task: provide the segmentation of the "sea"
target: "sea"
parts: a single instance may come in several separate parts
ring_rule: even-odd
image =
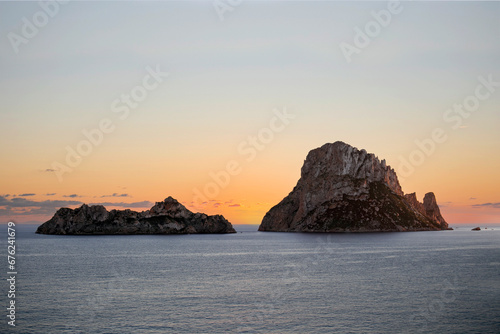
[[[500,226],[474,231],[468,226],[461,226],[452,231],[389,233],[354,233],[334,234],[257,232],[257,225],[235,226],[239,233],[219,235],[66,236],[35,235],[36,225],[19,225],[15,226],[15,299],[9,298],[7,226],[0,225],[1,248],[4,253],[1,293],[2,317],[0,333],[315,333],[500,333]],[[10,300],[15,300],[15,327],[8,324]]]

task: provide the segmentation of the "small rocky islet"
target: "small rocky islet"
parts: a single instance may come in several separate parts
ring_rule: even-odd
[[[115,210],[107,211],[105,207],[101,205],[89,206],[85,204],[76,209],[60,208],[51,219],[38,227],[36,233],[42,234],[77,235],[120,234],[208,234],[236,233],[231,223],[220,215],[209,216],[202,213],[193,213],[172,197],[168,197],[162,202],[157,202],[151,209],[141,212],[129,210]]]

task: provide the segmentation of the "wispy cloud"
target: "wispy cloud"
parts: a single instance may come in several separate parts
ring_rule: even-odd
[[[17,196],[21,197],[25,197],[34,196],[37,194],[31,193],[27,193],[23,194],[20,194]]]
[[[488,207],[498,209],[500,209],[500,202],[495,202],[497,203],[488,203],[476,204],[472,205],[472,207],[477,208]]]
[[[113,207],[134,208],[147,208],[151,207],[155,204],[149,201],[142,201],[140,202],[136,202],[128,203],[122,202],[114,203],[110,202],[92,203],[88,205],[102,205],[106,207]]]
[[[196,208],[203,209],[200,207],[207,208],[211,208],[230,207],[228,208],[242,207],[242,205],[237,203],[235,203],[234,199],[228,200],[229,201],[224,201],[213,199],[210,200],[206,201],[198,205],[197,206],[195,202],[190,202],[187,206],[191,208]]]
[[[73,194],[69,195],[63,195],[63,197],[70,198],[74,198],[83,197],[81,196],[76,194]]]
[[[125,193],[123,194],[114,193],[110,195],[105,195],[101,196],[101,198],[112,197],[131,197],[130,195]]]
[[[18,208],[25,207],[61,207],[71,205],[76,205],[83,203],[78,201],[54,200],[36,201],[29,200],[22,198],[17,198],[7,199],[0,196],[0,206],[15,208],[20,207]]]
[[[55,193],[48,193],[44,195],[48,196],[53,196],[57,194]]]
[[[3,196],[0,196],[0,215],[13,215],[20,214],[24,215],[47,214],[52,214],[58,209],[62,207],[66,207],[71,206],[80,205],[83,203],[78,201],[64,200],[52,200],[38,201],[28,200],[24,198],[17,197],[15,198],[9,199]]]
[[[478,198],[472,197],[470,197],[469,200],[476,200]]]
[[[30,200],[21,197],[7,198],[8,196],[4,195],[0,197],[0,216],[29,215],[52,215],[60,208],[64,207],[79,206],[84,203],[80,201],[70,200],[50,200],[38,201]],[[135,208],[147,208],[152,207],[154,203],[147,201],[142,201],[140,202],[134,202],[128,203],[122,202],[114,203],[110,202],[92,203],[88,205],[102,205],[108,207]],[[63,196],[72,198],[81,196],[75,194],[67,195]],[[116,197],[126,197],[124,196],[113,196]],[[56,194],[46,194],[51,196]]]
[[[52,215],[60,208],[58,207],[39,207],[37,208],[15,208],[17,209],[9,208],[0,208],[0,216],[3,216],[7,215],[11,216],[24,215]]]

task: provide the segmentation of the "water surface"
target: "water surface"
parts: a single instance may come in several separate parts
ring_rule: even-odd
[[[238,228],[243,233],[221,235],[133,236],[51,236],[34,234],[35,226],[18,225],[17,325],[13,332],[28,333],[383,333],[500,333],[500,228],[473,232],[468,227],[452,231],[396,233],[340,234],[313,234],[257,232],[248,227]],[[6,249],[6,228],[3,224],[1,234],[2,249]],[[0,329],[11,330],[5,320]],[[6,293],[1,296],[7,306]],[[8,290],[5,279],[3,292]]]

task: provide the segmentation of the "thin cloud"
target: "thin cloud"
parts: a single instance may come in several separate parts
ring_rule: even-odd
[[[140,201],[142,202],[137,202],[127,203],[123,202],[115,203],[110,202],[92,203],[88,205],[102,205],[106,207],[113,207],[134,208],[147,208],[151,207],[155,204],[149,201]]]
[[[241,207],[241,205],[239,204],[233,204],[229,205],[229,207]]]
[[[38,208],[24,209],[20,212],[13,211],[12,213],[14,214],[21,215],[52,215],[58,210],[57,206],[56,208],[50,207],[42,207]]]
[[[19,197],[9,199],[3,196],[0,196],[0,215],[4,216],[5,215],[19,214],[26,215],[53,214],[58,209],[62,207],[66,207],[79,205],[84,204],[80,201],[64,200],[56,200],[34,201]]]
[[[449,201],[447,202],[439,203],[438,206],[441,207],[446,207],[450,206],[453,202]]]
[[[474,208],[478,208],[487,207],[491,208],[500,209],[500,202],[495,202],[497,203],[489,203],[475,204],[471,206]]]
[[[3,206],[10,202],[6,197],[2,196],[0,196],[0,206]]]
[[[45,194],[45,196],[53,196],[57,194],[55,193],[49,193]]]
[[[53,215],[60,207],[81,206],[84,202],[71,200],[56,200],[34,201],[19,197],[8,199],[7,196],[0,196],[0,216],[13,215]],[[138,202],[126,203],[122,202],[116,203],[106,202],[89,204],[92,205],[102,205],[110,207],[137,208],[145,208],[152,207],[154,203],[147,201]],[[72,195],[68,195],[65,197],[74,197],[79,195],[74,194]]]
[[[123,194],[114,193],[110,195],[105,195],[101,196],[101,198],[112,197],[131,197],[130,195],[125,193]]]
[[[76,194],[73,194],[69,195],[63,195],[63,197],[71,198],[75,198],[82,197],[82,196]]]
[[[79,201],[52,200],[38,201],[33,201],[22,198],[14,198],[3,203],[0,198],[0,206],[4,206],[13,208],[34,207],[44,207],[48,208],[61,207],[73,205],[78,205],[83,203]]]
[[[478,198],[472,197],[470,197],[469,200],[476,200]]]
[[[57,170],[49,168],[44,170],[42,171],[44,172],[56,172]]]
[[[34,196],[37,194],[31,193],[27,193],[18,195],[20,197],[25,197]]]
[[[9,215],[13,213],[11,209],[9,208],[0,208],[0,216]]]

